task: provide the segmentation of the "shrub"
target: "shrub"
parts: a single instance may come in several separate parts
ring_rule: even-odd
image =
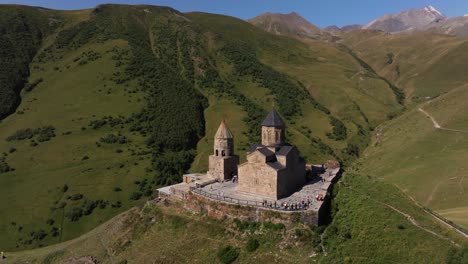
[[[16,140],[16,141],[28,139],[33,139],[31,138],[36,137],[36,140],[40,142],[48,141],[52,138],[56,136],[55,133],[55,128],[52,126],[47,126],[41,128],[31,129],[29,128],[17,130],[13,135],[9,136],[6,140],[8,141],[12,141]]]
[[[119,192],[123,190],[119,187],[114,187],[113,191],[114,189],[114,192]]]
[[[332,133],[327,133],[327,137],[331,139],[338,140],[342,140],[346,139],[347,135],[347,129],[345,125],[338,119],[332,116],[330,116],[330,123],[333,127],[332,129]]]
[[[0,173],[5,173],[11,171],[12,169],[7,163],[5,159],[6,158],[0,157]]]
[[[131,200],[138,200],[142,197],[142,193],[140,192],[133,192],[130,197]]]
[[[90,215],[98,205],[98,202],[96,201],[89,200],[85,200],[83,204],[83,215]]]
[[[29,92],[33,90],[36,86],[42,82],[44,81],[42,80],[44,79],[40,78],[36,80],[31,83],[27,83],[24,87],[24,90],[27,92]]]
[[[225,247],[220,248],[217,255],[221,263],[225,264],[229,264],[233,262],[237,259],[239,255],[239,249],[231,246],[223,246]]]
[[[280,223],[276,224],[276,223],[269,222],[265,222],[264,224],[263,222],[263,226],[266,230],[267,229],[275,231],[281,230],[285,228],[284,224]]]
[[[44,230],[40,229],[41,230],[35,231],[30,234],[33,240],[37,240],[39,241],[44,239],[47,235],[47,234]]]
[[[82,209],[78,207],[73,207],[71,211],[67,212],[65,216],[71,221],[74,222],[79,220],[83,215],[83,211]]]
[[[67,192],[69,188],[67,184],[65,184],[62,188],[62,192],[65,193]]]
[[[75,194],[70,197],[70,200],[74,200],[74,201],[82,199],[84,197],[83,194],[79,193]]]
[[[56,222],[52,219],[47,219],[46,223],[49,225],[52,225]]]
[[[117,143],[120,144],[124,144],[128,142],[128,140],[125,136],[121,135],[118,135],[110,134],[105,137],[101,138],[100,137],[100,142],[108,144],[113,144]]]
[[[234,223],[239,230],[244,232],[245,231],[253,232],[258,229],[258,228],[260,225],[260,223],[254,222],[245,221],[245,222],[238,219],[234,219]]]
[[[246,250],[249,252],[253,252],[257,250],[260,245],[259,241],[258,240],[253,238],[249,238],[247,241],[246,246]]]
[[[10,147],[9,152],[10,154],[16,152],[17,149],[14,147]]]

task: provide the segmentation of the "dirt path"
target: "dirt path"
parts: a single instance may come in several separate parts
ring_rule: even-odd
[[[418,108],[418,112],[419,111],[425,115],[430,118],[433,124],[434,128],[447,131],[460,132],[464,133],[468,133],[468,131],[455,129],[446,128],[441,126],[435,119],[435,118],[426,111],[421,108]]]
[[[355,190],[350,186],[348,186],[343,183],[338,183],[340,184],[346,188],[351,190],[361,195],[365,196],[371,200],[377,203],[387,207],[398,213],[403,216],[414,226],[420,229],[421,230],[431,234],[441,239],[446,240],[450,242],[455,245],[459,245],[457,243],[450,239],[437,233],[422,226],[410,215],[386,203],[377,200],[373,198],[366,194],[361,193]],[[441,222],[453,229],[454,229],[459,232],[460,231],[456,229],[444,222],[433,214],[431,214],[432,216]],[[415,204],[419,206],[417,203]]]
[[[409,195],[399,186],[395,184],[392,184],[396,187],[403,193],[411,200],[415,203],[414,204],[422,209],[427,213],[433,217],[435,219],[444,225],[460,234],[461,235],[465,238],[468,239],[468,234],[461,230],[456,226],[450,224],[445,221],[437,215],[428,210],[416,201],[413,197]]]

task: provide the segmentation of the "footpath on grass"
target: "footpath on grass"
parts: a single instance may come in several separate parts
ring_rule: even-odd
[[[435,119],[435,118],[426,111],[421,108],[419,108],[418,111],[419,111],[425,115],[430,118],[433,124],[434,128],[442,130],[457,132],[468,133],[468,131],[455,129],[446,128],[441,126]]]

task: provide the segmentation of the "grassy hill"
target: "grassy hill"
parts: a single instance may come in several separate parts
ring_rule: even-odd
[[[464,84],[468,81],[467,77],[463,70],[466,66],[467,55],[466,50],[466,39],[423,32],[411,34],[390,34],[374,31],[361,30],[345,33],[341,36],[346,44],[368,63],[381,75],[395,83],[399,87],[403,89],[407,95],[406,99],[408,103],[425,101],[428,97],[432,98],[447,92]]]
[[[467,197],[464,191],[466,184],[464,180],[464,171],[466,156],[464,151],[466,134],[462,132],[435,129],[431,120],[418,109],[421,108],[429,113],[444,128],[464,130],[468,124],[465,117],[466,84],[468,80],[462,69],[466,68],[466,39],[428,33],[403,34],[389,35],[381,32],[360,30],[343,34],[344,42],[367,62],[381,75],[395,83],[405,91],[409,110],[400,117],[379,127],[373,137],[371,145],[366,151],[361,163],[363,173],[385,179],[395,184],[423,205],[436,211],[466,228],[466,209]]]
[[[467,132],[461,132],[449,130],[436,129],[430,119],[417,109],[421,108],[431,115],[444,128],[466,131],[468,130],[467,116],[464,100],[467,96],[467,87],[463,86],[435,99],[421,105],[398,118],[378,128],[377,134],[373,139],[371,145],[365,152],[363,158],[360,162],[361,172],[388,180],[416,199],[421,204],[430,208],[458,224],[468,228],[466,220],[468,216],[468,211],[466,207],[468,196],[465,190],[468,186],[465,178],[467,177],[466,166]]]
[[[259,224],[229,220],[219,221],[211,219],[204,215],[192,214],[183,209],[178,203],[161,204],[157,205],[149,204],[141,208],[134,208],[114,218],[88,233],[76,239],[59,244],[43,248],[13,253],[6,252],[8,263],[61,263],[68,260],[84,258],[93,259],[102,263],[144,263],[153,262],[176,263],[230,263],[227,256],[233,256],[235,263],[263,263],[273,261],[284,263],[422,263],[461,263],[468,255],[467,247],[463,247],[463,240],[444,228],[395,187],[375,179],[348,173],[335,189],[336,195],[333,206],[334,220],[325,230],[321,228],[311,228],[300,223],[294,223],[287,227],[269,223]],[[403,214],[410,215],[416,225],[412,224]],[[230,253],[222,253],[227,247],[231,247]]]

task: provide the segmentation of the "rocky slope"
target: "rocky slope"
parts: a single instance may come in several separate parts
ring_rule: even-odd
[[[444,15],[432,6],[427,6],[420,9],[412,9],[401,12],[397,14],[388,14],[374,20],[369,23],[362,28],[365,29],[379,30],[387,32],[399,32],[413,30],[418,30],[422,29],[430,24],[439,22],[443,21],[447,19],[445,15]]]
[[[328,34],[306,20],[296,12],[293,12],[288,14],[274,13],[265,13],[258,16],[254,18],[248,20],[248,22],[255,26],[263,29],[268,32],[278,35],[300,38],[306,37],[315,38],[319,38],[330,37]]]

